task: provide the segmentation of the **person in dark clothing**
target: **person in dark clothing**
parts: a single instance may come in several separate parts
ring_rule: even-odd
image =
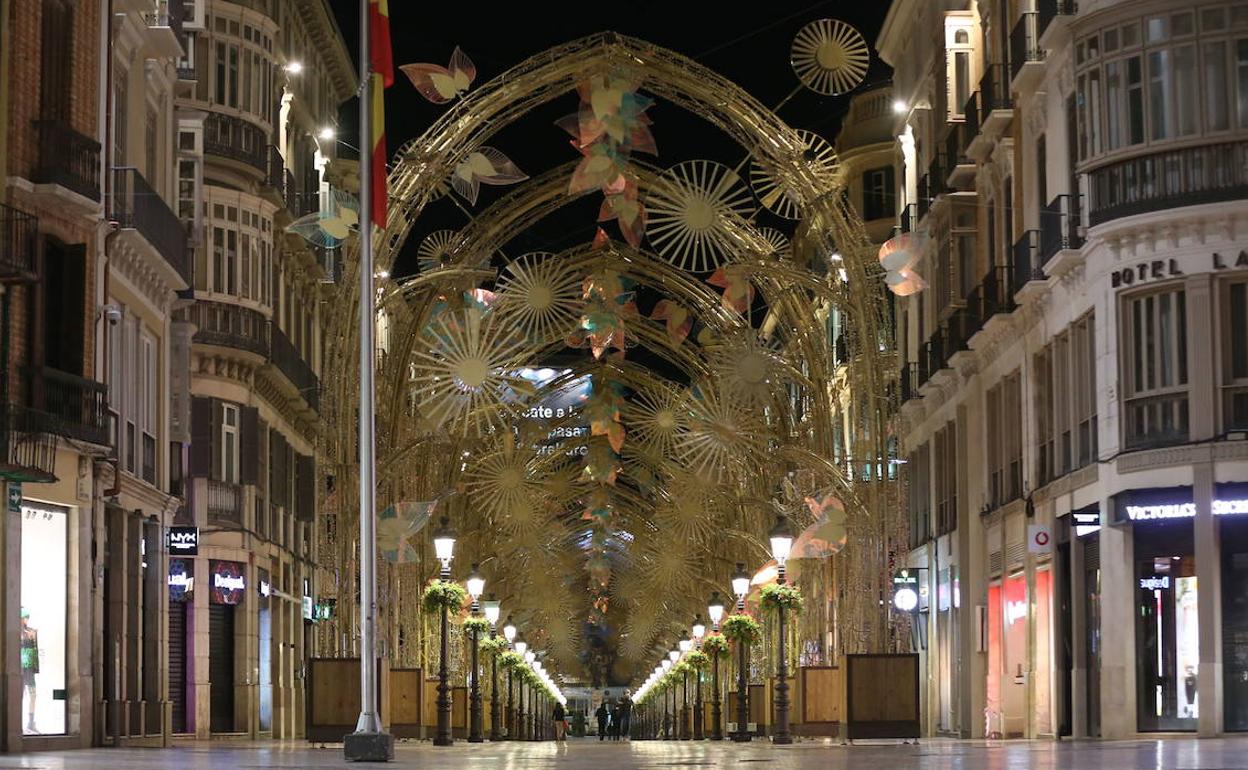
[[[561,742],[566,740],[566,713],[564,707],[560,702],[555,702],[552,712],[552,717],[554,724],[555,742]]]
[[[619,720],[620,716],[618,705],[611,707],[611,715],[610,724],[608,729],[611,740],[617,742],[620,738],[620,724]]]
[[[604,700],[595,712],[598,726],[598,736],[600,741],[606,740],[608,725],[610,717],[610,711],[608,703]]]
[[[625,738],[629,737],[631,714],[631,700],[626,694],[621,700],[617,707],[619,726],[619,733]]]

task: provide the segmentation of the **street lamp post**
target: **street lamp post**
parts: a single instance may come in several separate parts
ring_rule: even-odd
[[[664,709],[663,720],[663,736],[665,740],[672,740],[672,728],[674,725],[674,720],[669,709],[668,698],[669,692],[672,696],[673,700],[673,711],[674,709],[674,689],[673,684],[669,679],[665,684],[665,689],[663,695],[663,705]],[[671,659],[664,658],[661,663],[664,673],[670,670],[672,663]]]
[[[534,686],[530,685],[529,690],[529,697],[528,724],[524,727],[529,740],[536,740],[536,695]],[[536,653],[530,649],[525,654],[526,661],[531,668],[536,658]]]
[[[489,736],[490,742],[499,741],[501,737],[500,728],[500,700],[498,692],[497,659],[498,654],[496,649],[491,657],[491,704],[490,711],[491,717]],[[500,613],[500,602],[492,597],[483,602],[484,615],[491,626],[491,638],[497,638],[496,626]]]
[[[515,715],[516,721],[516,740],[524,740],[527,738],[525,710],[525,683],[522,677],[517,683],[517,707]],[[527,660],[526,654],[528,645],[523,639],[517,639],[514,645],[516,652]]]
[[[786,614],[783,604],[777,607],[779,642],[775,707],[775,727],[772,738],[773,744],[791,744],[793,740],[789,728],[789,687],[788,683]],[[778,584],[782,586],[786,583],[785,563],[789,556],[793,540],[793,533],[785,517],[779,516],[775,525],[769,534],[773,556],[778,566]]]
[[[448,632],[448,607],[443,603],[441,610],[441,630],[439,672],[439,681],[437,687],[437,721],[436,734],[433,742],[435,746],[450,746],[454,743],[451,731],[451,701],[448,665],[449,661]],[[441,563],[440,580],[449,581],[451,573],[450,565],[453,557],[456,533],[450,526],[448,517],[443,514],[439,529],[434,533],[433,540],[436,556]]]
[[[748,730],[748,642],[741,640],[737,642],[738,652],[737,730],[731,735],[733,742],[749,742],[752,737]],[[749,590],[750,576],[744,569],[744,563],[737,563],[737,568],[732,578],[733,591],[737,598],[736,609],[738,613],[743,611],[745,606],[745,597]]]
[[[684,669],[682,673],[682,697],[680,738],[688,741],[691,737],[690,724],[690,717],[688,693],[688,665],[681,667]],[[689,639],[681,639],[678,645],[679,651],[679,655],[684,656],[692,647],[693,642]]]
[[[695,680],[695,700],[693,724],[693,740],[704,740],[704,719],[701,680],[701,670],[696,668],[694,672]],[[700,616],[696,616],[692,628],[693,643],[700,649],[702,639],[706,629],[702,623]]]
[[[712,707],[712,731],[710,739],[714,741],[723,741],[719,672],[719,655],[715,655],[712,660],[713,680]],[[720,624],[724,611],[724,606],[717,591],[713,593],[708,603],[708,615],[712,622],[714,632],[720,631]]]
[[[507,693],[506,722],[506,737],[510,740],[515,738],[515,714],[514,710],[512,669],[509,668],[507,674]],[[509,615],[503,630],[504,637],[510,646],[516,638],[517,630]]]
[[[469,732],[468,741],[476,743],[484,742],[483,727],[483,718],[480,687],[479,656],[479,631],[474,627],[471,634],[471,663],[469,687]],[[471,613],[474,618],[480,611],[479,598],[484,590],[485,580],[478,571],[478,565],[474,563],[466,582],[467,590],[472,600]]]

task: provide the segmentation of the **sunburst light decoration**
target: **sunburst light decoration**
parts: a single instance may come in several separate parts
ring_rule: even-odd
[[[495,447],[484,457],[473,459],[465,482],[467,491],[482,513],[501,523],[514,518],[522,520],[530,516],[537,504],[542,491],[541,479],[532,463],[533,455],[531,451],[518,449],[511,430],[503,432]]]
[[[831,19],[819,19],[804,26],[797,34],[791,46],[790,59],[794,71],[800,81],[810,90],[823,95],[838,95],[847,93],[861,83],[868,70],[870,55],[866,41],[856,29],[842,21]]]
[[[417,259],[420,272],[424,272],[445,267],[449,264],[450,260],[449,248],[456,235],[455,231],[447,229],[431,232],[422,239],[417,249]]]
[[[775,175],[774,171],[754,158],[750,166],[750,185],[761,204],[771,212],[785,219],[798,219],[800,215],[800,202],[792,188]],[[797,132],[802,142],[803,148],[801,162],[824,190],[830,190],[837,184],[840,174],[839,160],[834,147],[818,133],[799,129]]]
[[[634,440],[643,447],[650,455],[661,458],[672,454],[686,416],[685,394],[670,386],[656,382],[651,386],[638,391],[626,405],[624,411],[627,424],[631,426]]]
[[[647,198],[648,219],[646,233],[654,250],[673,264],[685,270],[700,273],[715,269],[728,258],[729,221],[733,218],[744,220],[752,216],[755,207],[748,190],[736,172],[724,165],[708,160],[690,160],[678,164],[664,171],[660,182]]]
[[[493,423],[507,424],[515,418],[520,406],[516,396],[532,395],[533,387],[519,372],[526,363],[526,346],[512,326],[500,322],[496,313],[470,306],[459,310],[449,310],[439,315],[424,329],[420,344],[414,347],[412,363],[413,383],[417,403],[423,416],[438,428],[459,430],[462,434],[484,434]]]
[[[782,232],[776,228],[768,227],[759,228],[759,233],[766,242],[770,248],[769,257],[782,259],[790,257],[791,246],[790,239]]]
[[[735,399],[750,403],[760,403],[768,401],[784,379],[785,366],[781,357],[762,342],[754,329],[750,328],[743,331],[726,336],[707,348],[713,372],[721,387]]]
[[[679,540],[688,543],[704,543],[711,539],[717,526],[716,513],[723,508],[722,502],[717,499],[716,486],[697,476],[677,470],[669,480],[669,488],[672,492],[670,499],[656,508],[655,521],[661,531],[670,533]]]
[[[687,410],[683,431],[676,438],[676,453],[682,465],[692,473],[703,478],[714,479],[726,475],[730,467],[747,461],[757,448],[762,428],[756,417],[740,403],[718,388],[706,382],[692,388],[686,404]]]
[[[567,260],[559,259],[549,252],[530,252],[519,257],[508,264],[499,279],[497,312],[511,320],[531,339],[537,342],[546,342],[566,338],[577,326],[577,301],[582,298],[582,279]]]

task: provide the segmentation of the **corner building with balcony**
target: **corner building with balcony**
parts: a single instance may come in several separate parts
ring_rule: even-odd
[[[8,632],[0,642],[4,676],[0,715],[0,751],[20,751],[91,746],[99,721],[93,633],[101,586],[94,540],[102,513],[97,503],[107,483],[111,440],[99,344],[103,330],[103,237],[107,228],[102,193],[101,47],[102,5],[94,0],[7,0],[0,4],[0,174],[0,449],[0,485],[6,504],[0,543],[4,554],[2,620]]]
[[[339,106],[354,93],[356,81],[344,41],[325,0],[305,2],[192,0],[184,6],[185,56],[179,65],[177,151],[178,214],[186,224],[194,251],[193,302],[180,312],[190,374],[187,505],[179,511],[177,523],[198,534],[196,554],[170,558],[170,664],[173,732],[204,737],[223,734],[285,738],[303,735],[304,673],[313,635],[305,629],[315,589],[313,540],[319,494],[331,478],[316,460],[324,424],[319,414],[324,284],[336,280],[338,254],[332,249],[314,249],[286,228],[297,218],[334,207],[330,178],[338,161],[333,130]]]
[[[897,302],[902,401],[899,426],[908,483],[912,567],[921,568],[939,608],[920,616],[927,656],[952,674],[927,677],[926,731],[975,737],[1128,736],[1165,730],[1212,735],[1248,729],[1248,600],[1241,589],[1248,548],[1248,194],[1248,3],[1040,0],[922,3],[894,2],[879,41],[880,54],[896,68],[894,91],[906,108],[897,123],[901,225],[928,235],[918,270],[931,286]]]

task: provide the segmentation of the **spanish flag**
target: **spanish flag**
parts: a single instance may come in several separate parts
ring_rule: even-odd
[[[384,89],[394,83],[394,69],[387,0],[369,0],[371,91],[372,110],[371,181],[371,215],[373,224],[385,228],[388,200],[386,167],[387,153],[385,134]]]

